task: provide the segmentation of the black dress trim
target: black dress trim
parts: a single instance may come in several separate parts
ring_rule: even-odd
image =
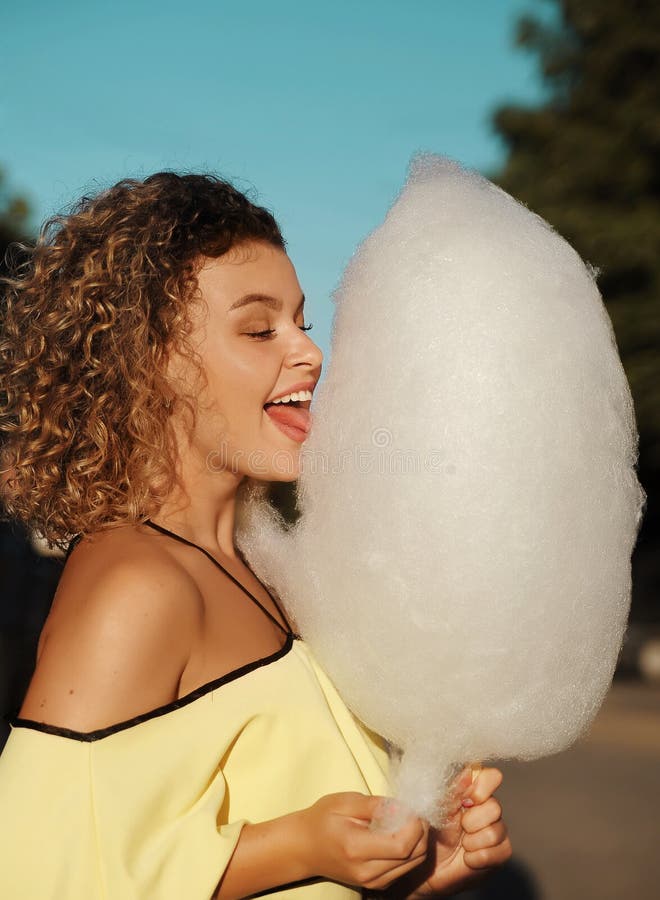
[[[266,587],[262,585],[286,624],[282,625],[261,602],[210,553],[203,547],[148,519],[143,523],[158,532],[175,540],[200,551],[251,599],[278,628],[286,634],[290,633],[291,629],[287,619],[275,598]],[[242,559],[247,568],[251,570],[241,553]]]
[[[72,739],[87,742],[98,740],[141,723],[167,714],[191,703],[210,692],[255,670],[275,662],[288,654],[292,648],[294,640],[300,640],[300,636],[289,631],[284,645],[276,652],[266,657],[248,663],[218,678],[199,687],[193,691],[176,700],[119,723],[89,732],[82,732],[16,716],[6,718],[12,727],[22,727]]]
[[[72,552],[75,548],[82,538],[82,534],[77,534],[72,537],[69,543],[64,559],[64,564],[67,562]]]

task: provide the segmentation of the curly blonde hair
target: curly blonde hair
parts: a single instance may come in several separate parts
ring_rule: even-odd
[[[243,241],[258,240],[284,249],[285,243],[273,216],[231,185],[213,175],[158,173],[141,181],[128,178],[94,197],[84,197],[70,213],[47,220],[34,246],[17,245],[5,283],[0,341],[0,471],[4,480],[3,503],[7,514],[42,534],[51,545],[64,547],[74,534],[88,534],[110,525],[139,522],[154,514],[176,482],[173,442],[167,427],[173,397],[163,370],[170,347],[188,354],[189,313],[201,257],[219,257]]]

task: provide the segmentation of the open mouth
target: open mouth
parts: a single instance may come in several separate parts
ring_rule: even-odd
[[[306,409],[310,409],[311,405],[311,400],[289,400],[285,402],[269,402],[264,405],[264,409],[272,406],[287,407],[293,407]]]
[[[295,439],[304,438],[310,430],[311,426],[310,400],[302,400],[276,403],[272,402],[264,404],[264,410],[273,421],[283,430]],[[297,431],[295,435],[289,432],[289,428]]]

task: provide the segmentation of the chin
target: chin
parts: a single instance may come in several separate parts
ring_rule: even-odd
[[[252,464],[245,474],[255,481],[266,482],[295,482],[301,474],[301,467],[300,450],[280,447],[272,450],[267,454],[261,453],[253,457]]]
[[[291,473],[287,474],[277,473],[270,479],[272,482],[291,483],[295,482],[298,478],[301,472],[297,471],[291,475]]]
[[[301,470],[299,460],[292,459],[290,465],[278,464],[273,465],[268,475],[258,476],[273,482],[292,482],[298,479]]]

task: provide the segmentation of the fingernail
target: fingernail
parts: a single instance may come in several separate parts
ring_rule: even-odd
[[[468,808],[474,806],[474,802],[471,798],[467,798],[463,800],[461,805],[464,807]]]

